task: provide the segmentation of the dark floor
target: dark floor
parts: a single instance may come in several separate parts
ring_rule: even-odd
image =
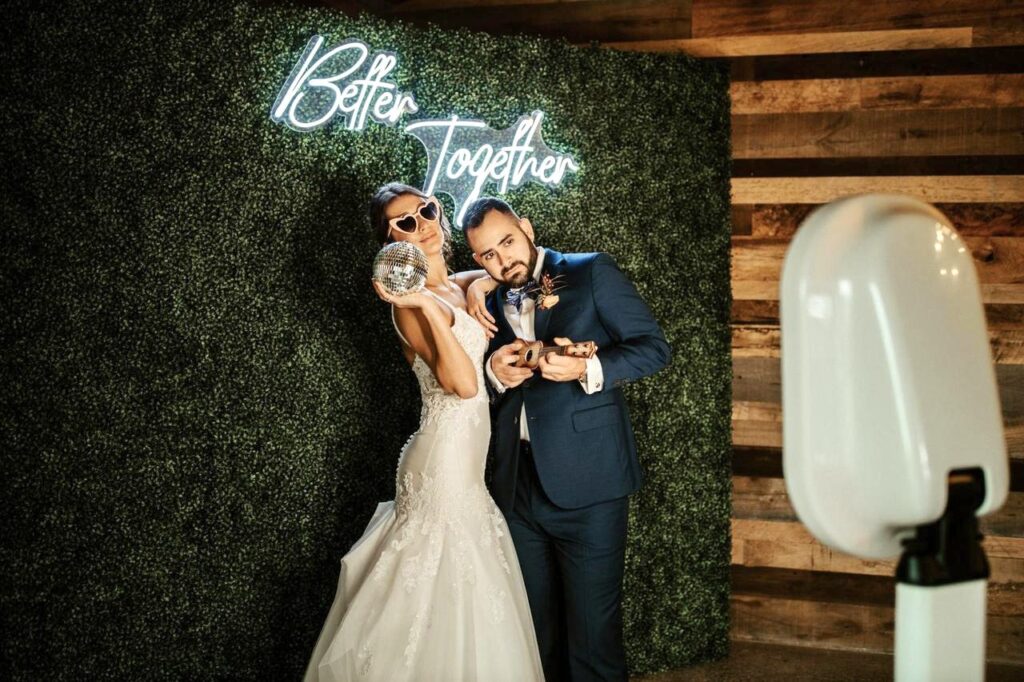
[[[828,650],[734,641],[731,645],[731,655],[725,660],[661,674],[632,678],[636,682],[729,682],[733,681],[752,682],[779,680],[790,682],[812,681],[816,682],[867,681],[873,680],[891,681],[893,677],[893,659],[891,655]],[[1024,679],[1024,667],[1005,665],[989,664],[986,671],[986,682],[1018,682]]]

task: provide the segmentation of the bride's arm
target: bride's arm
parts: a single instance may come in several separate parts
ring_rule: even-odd
[[[497,287],[498,283],[488,275],[486,271],[481,269],[457,273],[451,276],[452,280],[462,288],[466,296],[467,312],[473,317],[485,328],[488,338],[493,338],[497,330],[494,318],[486,309],[486,296]]]
[[[474,270],[453,273],[449,278],[462,289],[464,293],[468,291],[469,287],[475,282],[480,279],[489,277],[486,271],[482,269]]]
[[[442,388],[448,393],[453,393],[464,399],[473,398],[478,392],[476,368],[455,336],[449,320],[448,312],[438,303],[421,293],[397,297],[385,293],[387,297],[381,296],[396,307],[395,320],[399,330],[413,350],[427,363]]]

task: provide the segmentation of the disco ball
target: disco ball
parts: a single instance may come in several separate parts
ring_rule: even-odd
[[[373,265],[373,279],[381,283],[386,290],[395,295],[402,295],[418,291],[424,288],[428,269],[427,257],[420,248],[410,242],[394,242],[385,245],[376,255]]]

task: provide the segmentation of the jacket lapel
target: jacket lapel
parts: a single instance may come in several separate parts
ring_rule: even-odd
[[[543,309],[538,305],[535,309],[534,321],[535,339],[542,341],[547,345],[551,340],[546,338],[548,327],[553,310],[553,308]],[[544,263],[541,272],[542,276],[546,274],[553,278],[561,274],[563,265],[565,260],[562,254],[551,249],[546,249]]]

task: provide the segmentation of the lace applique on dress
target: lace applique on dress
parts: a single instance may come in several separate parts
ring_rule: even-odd
[[[480,410],[476,408],[476,403],[486,398],[485,378],[482,365],[483,357],[487,347],[487,339],[483,328],[467,312],[449,305],[455,318],[452,330],[456,338],[476,367],[478,392],[473,398],[463,399],[456,394],[446,393],[437,380],[427,363],[418,354],[412,364],[412,369],[417,378],[421,391],[421,428],[425,426],[460,428],[480,425]]]
[[[480,425],[480,412],[463,403],[474,401],[479,397],[479,393],[486,390],[481,383],[484,379],[481,371],[478,376],[478,396],[468,399],[462,399],[456,394],[447,394],[438,383],[427,363],[417,356],[412,367],[420,382],[422,403],[420,419],[420,426],[444,427],[458,429]]]
[[[368,644],[364,644],[361,649],[357,657],[359,664],[358,672],[361,677],[365,677],[369,672],[372,666],[372,653]]]
[[[491,623],[497,624],[503,621],[505,616],[505,607],[506,591],[494,587],[489,595]]]
[[[444,477],[406,472],[396,483],[396,501],[395,506],[397,533],[380,555],[371,573],[371,579],[378,582],[391,573],[397,555],[418,536],[429,537],[428,551],[405,558],[398,569],[401,583],[407,593],[412,593],[421,584],[436,577],[440,566],[442,544],[450,551],[457,582],[474,584],[473,563],[468,559],[473,544],[496,553],[503,570],[508,574],[510,570],[507,559],[495,539],[505,535],[501,528],[505,520],[482,484],[456,490],[445,484]],[[472,527],[474,519],[483,519],[478,529]]]
[[[429,605],[428,601],[424,600],[420,606],[415,616],[407,645],[404,652],[405,664],[408,668],[413,663],[420,639],[425,628],[427,612]]]
[[[482,484],[459,488],[449,485],[444,476],[406,472],[396,483],[396,535],[382,551],[371,573],[371,580],[379,583],[394,573],[394,567],[403,551],[418,538],[427,537],[426,550],[400,560],[397,573],[403,591],[414,598],[427,600],[419,604],[410,630],[404,655],[407,666],[414,661],[420,639],[427,624],[429,609],[428,595],[421,594],[420,588],[435,582],[441,567],[443,549],[451,567],[454,593],[460,595],[466,585],[475,585],[476,579],[473,546],[495,555],[504,573],[511,576],[511,569],[498,538],[504,537],[504,518]],[[494,623],[504,620],[506,592],[492,590],[488,595],[489,612]]]

